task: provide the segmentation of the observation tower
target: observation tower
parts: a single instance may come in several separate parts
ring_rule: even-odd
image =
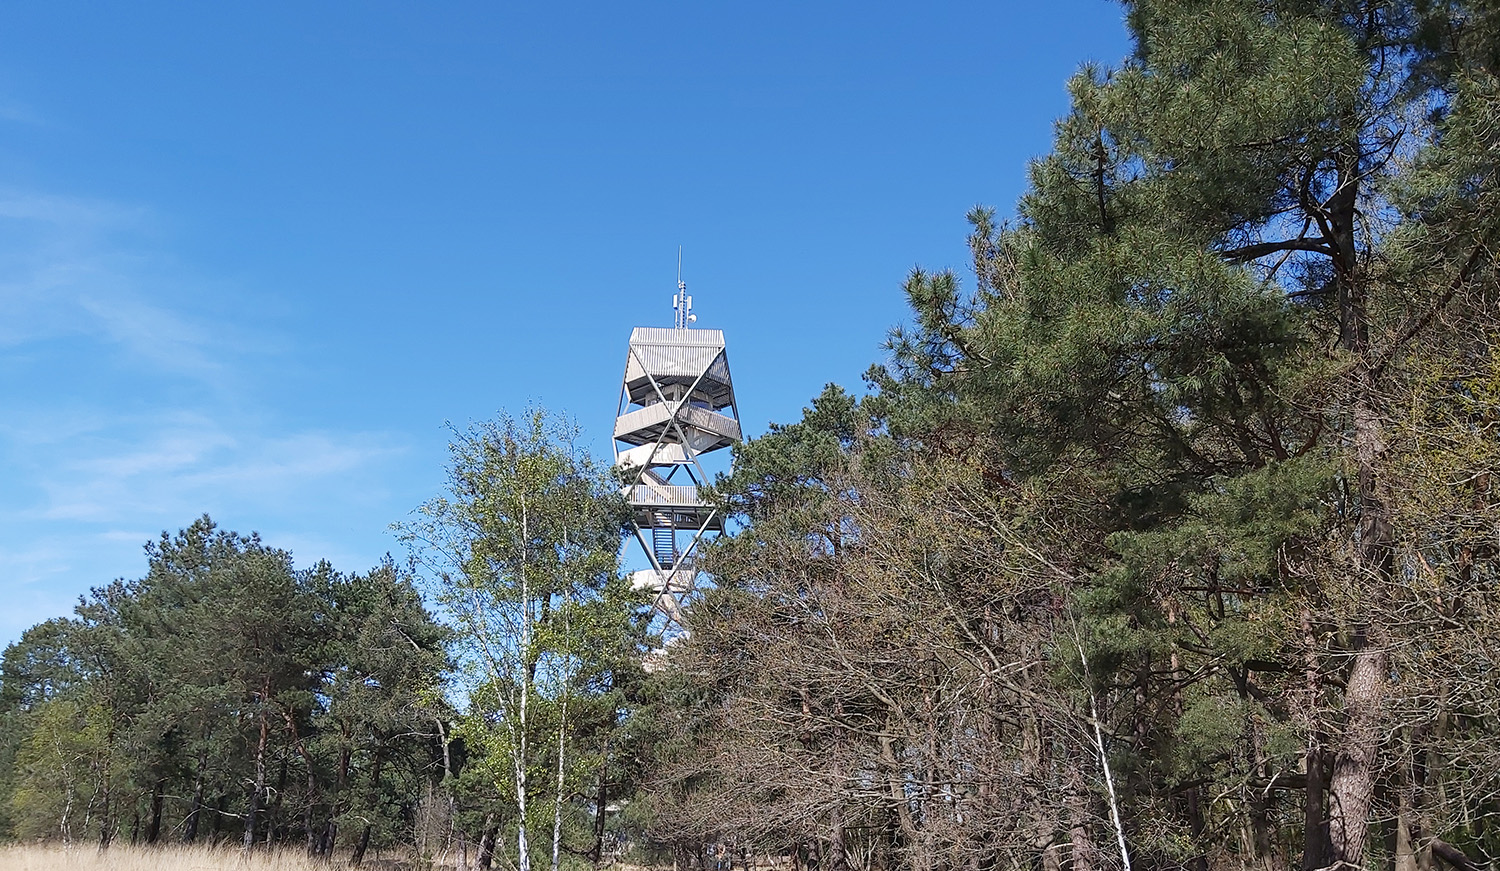
[[[633,531],[652,567],[632,574],[633,587],[656,593],[655,606],[667,620],[682,627],[682,600],[696,588],[698,547],[707,536],[724,531],[724,515],[700,499],[699,487],[708,482],[700,457],[739,442],[741,433],[722,331],[690,328],[697,317],[691,313],[692,300],[679,276],[678,293],[672,298],[676,324],[671,328],[635,327],[630,340],[614,431],[615,462],[624,474],[624,494],[631,508]]]

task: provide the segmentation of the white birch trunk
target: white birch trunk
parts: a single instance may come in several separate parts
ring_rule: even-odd
[[[520,675],[518,718],[515,727],[513,765],[518,816],[517,844],[518,848],[517,871],[531,871],[527,825],[527,793],[528,705],[534,677],[531,667],[533,623],[535,618],[530,595],[525,550],[529,537],[529,516],[523,500],[521,515],[522,526],[520,572],[522,618],[519,665]]]
[[[1124,871],[1131,871],[1131,865],[1118,804],[1118,800],[1106,751],[1095,694],[1089,685],[1088,690],[1090,710],[1097,753],[1105,779],[1111,819],[1115,833]],[[1075,626],[1075,642],[1078,648],[1083,669],[1085,682],[1090,683],[1088,664],[1081,641],[1077,636]]]
[[[561,707],[558,731],[556,784],[554,798],[554,814],[550,871],[559,871],[562,818],[562,808],[564,797],[565,767],[565,741],[567,722],[567,693],[565,689],[561,698]]]

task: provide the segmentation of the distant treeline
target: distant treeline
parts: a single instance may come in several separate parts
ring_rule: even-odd
[[[207,517],[148,546],[148,573],[93,590],[71,617],[44,621],[6,649],[0,672],[0,810],[6,831],[18,838],[96,839],[104,845],[117,836],[138,843],[222,841],[281,843],[304,840],[312,852],[328,851],[342,832],[360,848],[408,837],[438,752],[441,718],[448,716],[437,690],[447,664],[446,631],[434,621],[406,574],[389,561],[364,574],[342,575],[326,563],[295,571],[289,553],[217,528]]]

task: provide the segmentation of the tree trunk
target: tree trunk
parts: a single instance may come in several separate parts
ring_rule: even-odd
[[[244,829],[243,850],[247,852],[253,848],[256,829],[256,822],[260,799],[265,786],[265,751],[268,739],[268,722],[262,707],[259,737],[255,758],[255,777],[249,797]],[[267,682],[266,693],[261,696],[261,705],[266,705],[269,687]]]
[[[1303,814],[1304,830],[1303,871],[1310,871],[1324,867],[1327,854],[1327,839],[1323,805],[1325,795],[1323,741],[1320,732],[1319,704],[1321,697],[1321,676],[1318,646],[1310,612],[1304,609],[1301,616],[1304,650],[1305,708],[1307,719],[1307,733],[1304,760],[1306,779]]]
[[[565,743],[567,723],[567,695],[565,690],[561,701],[557,740],[557,761],[554,800],[554,815],[552,835],[550,871],[559,871],[562,833],[562,807],[564,799],[566,747]]]
[[[1064,871],[1062,851],[1060,845],[1053,843],[1046,846],[1041,850],[1040,865],[1042,871]]]
[[[517,845],[518,849],[517,864],[518,871],[531,871],[528,834],[525,819],[527,811],[527,774],[524,760],[526,744],[524,738],[519,742],[520,751],[517,755],[517,761],[513,764],[517,795],[516,801],[518,814],[517,833]],[[522,707],[524,712],[525,704],[523,700]]]
[[[1393,871],[1419,871],[1418,852],[1414,835],[1414,809],[1410,784],[1402,784],[1396,819],[1393,856]]]
[[[99,843],[99,850],[106,850],[112,841],[114,834],[113,803],[112,759],[115,740],[114,723],[112,719],[106,737],[106,756],[100,764],[100,789],[101,797]]]
[[[315,803],[314,799],[316,786],[314,774],[311,766],[309,765],[306,777],[306,793],[303,811],[303,821],[307,854],[311,856],[316,855],[317,843],[317,832],[314,822]]]
[[[153,785],[152,789],[150,809],[150,816],[146,836],[146,844],[156,844],[159,838],[163,808],[163,793],[164,779],[157,779]]]
[[[362,863],[363,858],[368,847],[373,827],[370,823],[366,823],[363,828],[360,838],[351,856],[350,862],[350,866],[357,869]]]
[[[824,862],[820,863],[820,871],[848,871],[846,840],[846,833],[841,809],[836,804],[830,812],[830,833],[827,844],[827,849],[822,854]]]
[[[900,834],[905,844],[910,845],[915,844],[917,837],[916,827],[905,792],[905,785],[902,779],[903,769],[897,758],[894,747],[894,739],[885,734],[878,738],[880,746],[880,762],[885,774],[887,791],[899,828]],[[887,718],[887,729],[894,728],[893,718]]]
[[[1457,871],[1483,871],[1484,866],[1472,860],[1462,851],[1450,844],[1438,838],[1432,838],[1431,848],[1435,856],[1439,858]]]
[[[490,813],[486,817],[479,844],[478,867],[487,871],[491,867],[494,849],[498,839],[498,825],[494,820],[494,814]]]
[[[1189,789],[1186,794],[1186,814],[1195,847],[1198,851],[1188,864],[1189,871],[1209,871],[1208,854],[1203,841],[1205,830],[1201,788],[1196,786]]]
[[[1066,797],[1071,845],[1069,853],[1069,871],[1095,871],[1099,868],[1100,858],[1099,850],[1092,838],[1091,832],[1089,806],[1089,793],[1082,781],[1080,773],[1075,769],[1069,772],[1070,783]]]
[[[203,794],[203,776],[207,753],[205,749],[200,752],[195,773],[193,794],[191,799],[189,812],[184,824],[183,842],[192,844],[196,838],[202,806]]]
[[[114,833],[114,821],[112,815],[111,799],[109,788],[106,786],[102,802],[100,817],[100,829],[99,850],[106,850],[112,841]]]
[[[1328,216],[1335,252],[1333,260],[1342,328],[1341,342],[1354,358],[1353,432],[1359,515],[1355,547],[1357,577],[1350,579],[1362,593],[1361,611],[1353,620],[1352,662],[1344,695],[1345,720],[1329,784],[1329,864],[1341,868],[1359,868],[1363,860],[1382,738],[1380,726],[1386,677],[1386,655],[1382,642],[1380,602],[1393,572],[1394,535],[1388,509],[1378,476],[1385,449],[1370,337],[1367,293],[1357,260],[1356,203],[1361,174],[1358,142],[1333,155],[1338,165],[1338,185],[1328,202]]]
[[[377,743],[377,748],[374,753],[371,767],[369,799],[367,803],[367,812],[372,816],[376,816],[380,803],[380,782],[384,756],[383,751],[384,739],[382,736]],[[356,849],[356,853],[361,860],[373,827],[371,822],[367,820],[363,828],[359,845]]]
[[[1344,693],[1345,722],[1329,785],[1329,862],[1337,867],[1356,868],[1362,866],[1375,787],[1375,778],[1383,736],[1381,728],[1387,665],[1380,614],[1375,601],[1367,601],[1352,637],[1353,658]],[[1385,583],[1390,577],[1393,535],[1385,505],[1377,491],[1376,464],[1384,450],[1372,384],[1363,383],[1355,407],[1355,436],[1360,498],[1359,540],[1357,546],[1360,576],[1357,580],[1369,600],[1383,598]]]
[[[525,665],[523,671],[524,679],[520,682],[518,705],[519,723],[512,725],[513,774],[516,791],[518,852],[516,863],[517,871],[531,871],[527,818],[529,711],[529,696],[534,684],[536,661],[533,657]],[[518,573],[521,591],[522,614],[520,646],[530,657],[536,617],[530,593],[530,580],[524,561]],[[529,537],[529,510],[523,499],[520,513],[523,540]]]
[[[1278,845],[1272,820],[1274,800],[1268,791],[1252,788],[1245,797],[1249,817],[1251,850],[1256,865],[1263,871],[1285,871]],[[1247,749],[1247,766],[1256,778],[1272,779],[1275,773],[1268,761],[1265,746],[1266,741],[1263,729],[1254,717],[1245,717],[1244,738]],[[1247,702],[1252,698],[1248,690],[1250,676],[1246,671],[1238,682],[1242,683],[1241,700]]]
[[[276,832],[281,820],[281,812],[288,774],[288,761],[286,755],[282,753],[274,799],[266,815],[264,842],[267,848],[271,847],[275,840]]]
[[[334,818],[330,817],[324,827],[318,843],[318,855],[321,860],[327,862],[331,857],[337,840],[337,825]]]
[[[593,823],[593,844],[590,857],[592,866],[596,871],[601,867],[603,855],[604,836],[606,831],[608,794],[607,781],[608,751],[608,743],[606,739],[598,773],[598,784],[595,802],[596,811]]]
[[[1355,654],[1345,694],[1346,721],[1345,730],[1335,759],[1330,786],[1330,805],[1329,836],[1331,864],[1341,868],[1360,868],[1362,863],[1374,793],[1376,764],[1382,738],[1380,727],[1385,680],[1386,658],[1383,648],[1368,637],[1368,630],[1362,629],[1356,633]]]

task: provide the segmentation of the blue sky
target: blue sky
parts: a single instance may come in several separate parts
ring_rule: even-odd
[[[790,419],[829,380],[857,389],[888,328],[906,316],[899,285],[912,266],[965,268],[964,212],[978,202],[1010,210],[1067,103],[1064,81],[1084,61],[1116,62],[1128,49],[1118,6],[1098,0],[1015,3],[328,3],[242,4],[75,3],[8,4],[0,37],[0,644],[69,607],[88,587],[144,571],[143,542],[203,514],[292,550],[302,565],[323,557],[356,571],[399,549],[387,527],[442,488],[447,420],[461,424],[536,401],[574,415],[605,454],[630,327],[670,324],[678,245],[701,326],[724,329],[747,432]]]

